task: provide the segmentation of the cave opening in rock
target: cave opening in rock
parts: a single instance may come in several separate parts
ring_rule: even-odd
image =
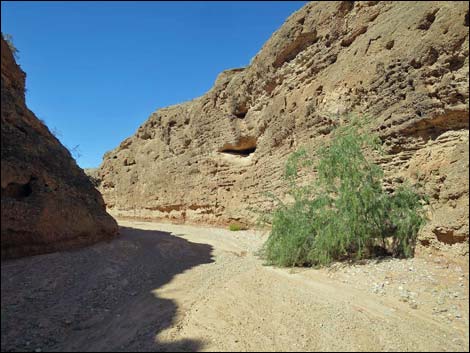
[[[243,157],[247,157],[256,151],[256,146],[257,140],[253,137],[241,137],[235,144],[229,143],[225,144],[218,152],[231,155],[235,155]]]
[[[227,154],[237,155],[241,156],[246,157],[255,152],[256,148],[257,147],[252,147],[254,148],[240,149],[242,150],[230,149],[223,149],[219,152]]]
[[[17,200],[21,200],[31,195],[32,192],[31,181],[29,183],[23,184],[13,182],[8,184],[5,188],[2,188],[2,196],[13,198]]]
[[[247,112],[245,111],[241,111],[239,112],[235,112],[234,114],[237,118],[241,119],[245,118]]]

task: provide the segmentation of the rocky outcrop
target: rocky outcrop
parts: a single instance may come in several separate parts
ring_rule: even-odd
[[[385,185],[391,191],[406,179],[422,183],[431,196],[430,221],[421,238],[456,243],[468,239],[468,129],[469,125],[468,62],[468,2],[386,2],[366,1],[362,2],[321,2],[309,3],[292,15],[255,56],[248,67],[224,71],[218,76],[212,89],[204,95],[192,101],[158,110],[129,138],[113,151],[107,153],[99,170],[100,187],[110,211],[115,215],[208,223],[253,222],[258,215],[253,210],[266,210],[273,206],[265,194],[271,192],[282,197],[286,186],[280,178],[287,155],[302,145],[310,146],[313,150],[325,140],[342,114],[355,113],[373,118],[370,129],[379,133],[384,142],[386,155],[379,161],[386,171]]]
[[[111,238],[116,235],[118,230],[116,222],[106,211],[102,197],[73,159],[69,152],[51,133],[48,129],[25,105],[25,74],[16,63],[8,46],[2,36],[1,43],[1,258],[10,258],[72,248]]]

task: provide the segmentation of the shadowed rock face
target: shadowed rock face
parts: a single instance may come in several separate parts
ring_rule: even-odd
[[[348,113],[367,115],[372,118],[370,129],[379,133],[385,144],[386,155],[379,161],[386,171],[385,186],[391,191],[405,180],[422,183],[431,198],[433,213],[421,239],[437,239],[450,243],[468,240],[468,129],[469,125],[468,64],[468,4],[464,2],[317,2],[308,4],[288,18],[284,25],[271,37],[247,67],[224,71],[218,76],[212,90],[192,101],[158,110],[129,138],[113,151],[107,153],[97,174],[105,201],[113,214],[209,223],[225,223],[234,220],[250,223],[257,218],[250,207],[266,211],[273,206],[264,193],[271,192],[282,197],[287,185],[280,179],[287,155],[301,146],[310,146],[313,150],[327,139],[339,116]]]
[[[67,149],[52,135],[48,129],[25,105],[25,74],[16,63],[8,46],[2,36],[1,43],[1,258],[10,258],[72,248],[89,244],[105,239],[109,239],[116,235],[118,230],[116,222],[105,210],[105,206],[101,195],[93,186],[83,171],[79,168]]]

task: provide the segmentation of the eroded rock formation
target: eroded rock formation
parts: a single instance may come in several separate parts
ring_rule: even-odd
[[[431,220],[421,236],[423,242],[438,240],[451,243],[468,240],[468,129],[469,125],[468,2],[388,2],[366,1],[362,2],[327,2],[309,3],[291,16],[263,47],[247,67],[224,71],[218,76],[212,89],[204,95],[192,101],[158,110],[139,128],[135,135],[125,140],[114,150],[107,153],[97,174],[101,182],[100,188],[111,213],[121,216],[157,218],[206,223],[253,222],[257,216],[251,209],[268,210],[272,205],[264,194],[269,191],[281,196],[286,187],[281,177],[286,157],[301,145],[316,147],[328,137],[330,131],[342,114],[355,113],[372,117],[371,130],[378,132],[385,143],[386,154],[380,161],[386,171],[385,185],[391,190],[404,181],[421,182],[431,197]]]
[[[2,37],[1,42],[1,258],[10,258],[72,248],[111,238],[118,232],[116,221],[106,212],[102,197],[76,163],[68,151],[51,133],[48,129],[25,105],[25,74],[16,63],[7,44]]]

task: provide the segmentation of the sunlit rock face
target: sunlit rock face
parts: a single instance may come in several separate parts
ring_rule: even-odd
[[[457,242],[468,240],[468,128],[469,124],[468,65],[468,4],[464,2],[366,2],[317,2],[308,4],[288,18],[282,27],[275,32],[247,67],[224,71],[218,76],[212,89],[204,95],[189,102],[158,110],[130,137],[106,155],[97,173],[106,204],[114,215],[221,224],[233,221],[252,223],[258,218],[255,210],[269,210],[274,204],[265,196],[268,191],[282,197],[287,186],[281,177],[287,156],[302,145],[314,149],[326,140],[341,114],[354,113],[371,118],[370,130],[379,133],[385,144],[385,156],[379,161],[386,171],[385,185],[390,192],[405,180],[422,183],[431,198],[431,220],[421,234],[421,239]]]

